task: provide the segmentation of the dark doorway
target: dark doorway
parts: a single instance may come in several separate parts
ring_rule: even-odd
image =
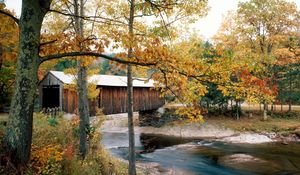
[[[43,98],[42,100],[43,108],[52,108],[61,106],[59,104],[59,85],[53,85],[51,86],[44,86],[43,89]]]

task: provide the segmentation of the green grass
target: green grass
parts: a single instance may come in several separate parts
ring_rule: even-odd
[[[273,118],[271,117],[266,121],[261,120],[262,116],[255,115],[251,118],[249,118],[245,116],[238,120],[232,118],[224,117],[216,117],[206,118],[205,120],[209,123],[214,124],[235,130],[236,131],[243,131],[262,132],[274,132],[278,134],[292,134],[300,132],[300,117],[282,118],[277,118],[279,117]]]
[[[269,118],[265,121],[262,120],[262,115],[260,111],[251,111],[253,114],[251,118],[248,117],[248,111],[244,110],[245,114],[238,120],[234,117],[230,117],[230,115],[209,116],[204,116],[204,122],[214,125],[230,129],[241,132],[254,132],[258,133],[267,132],[274,132],[278,134],[286,135],[295,134],[300,136],[300,112],[296,111],[279,113],[281,112],[274,113],[269,115]],[[194,122],[187,119],[183,120],[179,120],[166,124],[172,126],[177,125],[175,126],[182,125],[188,125]]]

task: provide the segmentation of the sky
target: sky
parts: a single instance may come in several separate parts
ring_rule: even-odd
[[[223,18],[227,13],[227,12],[232,10],[236,10],[238,5],[238,2],[243,1],[247,1],[245,0],[209,0],[208,2],[210,7],[210,11],[209,11],[207,16],[201,19],[193,25],[194,30],[206,39],[209,39],[216,34],[221,24]],[[21,0],[5,0],[7,8],[12,9],[15,11],[18,16],[20,16],[21,10]],[[300,9],[300,0],[288,0],[286,1],[295,2],[297,5],[298,9]]]

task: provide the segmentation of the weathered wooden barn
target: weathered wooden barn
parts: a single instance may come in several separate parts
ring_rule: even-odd
[[[64,72],[54,71],[50,71],[45,75],[44,79],[40,81],[39,86],[39,96],[40,106],[43,108],[50,108],[59,107],[59,109],[68,113],[72,113],[76,112],[77,108],[77,92],[66,87],[66,85],[74,84],[76,76],[69,74],[65,74]],[[122,113],[127,112],[127,77],[123,76],[101,75],[94,75],[90,77],[88,81],[93,83],[97,85],[100,90],[98,97],[96,99],[90,100],[90,105],[91,115],[95,114],[96,107],[101,108],[104,114],[111,114]],[[134,111],[145,111],[157,109],[164,105],[164,99],[160,97],[160,92],[154,89],[154,81],[150,80],[146,82],[139,79],[134,79],[133,84]]]

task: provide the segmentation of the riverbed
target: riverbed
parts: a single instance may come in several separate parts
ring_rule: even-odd
[[[286,146],[278,142],[272,142],[256,144],[226,142],[221,139],[211,138],[192,138],[165,136],[161,134],[142,133],[144,128],[136,127],[135,141],[137,161],[140,163],[154,165],[157,170],[157,174],[168,174],[177,175],[181,174],[188,175],[230,175],[234,174],[239,175],[258,175],[262,174],[295,175],[300,174],[300,142],[289,142]],[[112,115],[109,120],[105,122],[102,128],[102,143],[111,153],[115,157],[126,160],[128,149],[128,134],[126,124],[126,115]]]

